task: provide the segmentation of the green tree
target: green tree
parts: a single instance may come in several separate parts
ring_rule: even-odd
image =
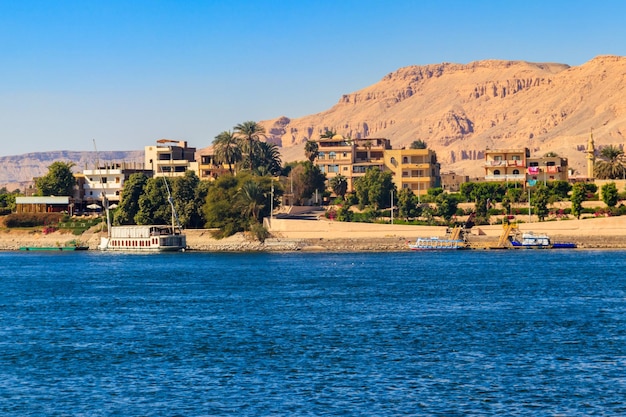
[[[571,210],[572,214],[576,216],[579,219],[582,212],[582,204],[586,198],[586,189],[584,183],[577,183],[573,185],[572,192],[570,199],[571,203]]]
[[[596,161],[594,168],[594,173],[597,179],[617,179],[626,177],[626,169],[624,165],[624,154],[623,150],[616,146],[610,145],[605,147],[600,151],[599,160]]]
[[[136,173],[130,175],[128,179],[124,183],[123,189],[120,197],[120,201],[114,215],[113,224],[118,225],[129,225],[134,224],[134,219],[139,210],[139,200],[144,191],[144,187],[149,179],[142,173]]]
[[[437,214],[445,219],[446,222],[449,222],[456,213],[458,206],[458,200],[456,196],[448,193],[442,193],[437,196],[436,200],[438,209]]]
[[[219,177],[210,185],[203,209],[206,221],[206,227],[217,229],[214,233],[217,238],[226,237],[244,230],[249,220],[242,217],[238,208],[233,203],[236,199],[236,195],[240,186],[238,179],[234,176],[226,174]]]
[[[170,205],[167,199],[168,197],[167,188],[164,181],[166,181],[165,177],[149,178],[144,188],[144,192],[139,198],[139,209],[134,218],[135,224],[141,225],[158,224],[171,224],[172,220],[172,214]]]
[[[604,184],[601,188],[602,199],[605,204],[609,207],[615,207],[619,199],[619,193],[615,183],[611,181],[610,183]]]
[[[398,216],[406,220],[417,217],[419,213],[417,202],[417,197],[410,189],[406,188],[402,188],[398,193],[398,199],[397,203],[398,209]]]
[[[424,141],[420,139],[413,141],[410,146],[410,149],[427,149],[427,143]]]
[[[201,209],[205,195],[201,190],[206,190],[206,187],[201,187],[201,181],[193,170],[189,170],[181,177],[177,177],[172,181],[171,192],[173,201],[180,224],[186,228],[192,227],[195,228],[202,227],[204,223],[204,217]]]
[[[308,160],[312,162],[318,157],[319,153],[319,147],[318,143],[310,140],[306,140],[304,149],[305,153],[305,156]]]
[[[255,154],[259,152],[259,146],[260,140],[265,138],[265,131],[264,127],[253,121],[246,121],[246,122],[239,124],[234,127],[234,134],[240,141],[240,146],[242,150],[243,160],[243,167],[252,171],[256,169],[256,164]]]
[[[335,194],[345,200],[345,195],[347,192],[348,183],[346,177],[340,174],[330,179],[330,186]]]
[[[239,209],[244,217],[249,217],[255,222],[259,222],[259,214],[263,208],[266,197],[258,183],[251,179],[244,182],[237,192],[236,197],[236,205]]]
[[[361,207],[369,206],[375,211],[382,207],[390,207],[391,191],[395,191],[395,186],[392,175],[390,171],[381,172],[376,166],[368,169],[363,177],[358,178],[354,184],[355,191]]]
[[[214,138],[213,143],[215,155],[217,162],[224,164],[228,164],[228,168],[231,175],[234,173],[233,167],[242,160],[242,153],[237,139],[231,131],[223,131]]]
[[[76,184],[76,180],[72,172],[74,166],[74,162],[67,162],[55,161],[48,168],[48,173],[36,180],[36,186],[38,191],[38,195],[43,196],[72,196],[74,187]]]
[[[545,185],[541,184],[536,187],[536,188],[531,198],[531,204],[533,207],[535,213],[538,217],[540,221],[544,220],[548,213],[548,209],[547,207],[549,199],[549,193],[548,189]]]

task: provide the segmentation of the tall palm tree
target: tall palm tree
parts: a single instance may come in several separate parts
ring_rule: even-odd
[[[254,156],[258,149],[258,144],[261,139],[265,139],[265,131],[264,127],[253,121],[246,121],[235,126],[234,129],[235,136],[241,141],[242,149],[244,156],[244,167],[253,170],[255,169]]]
[[[214,138],[213,145],[216,159],[221,163],[225,163],[228,164],[229,172],[233,175],[233,165],[241,161],[242,157],[241,149],[239,146],[237,139],[231,131],[223,131]]]
[[[610,145],[603,148],[600,152],[599,159],[595,164],[594,169],[596,178],[603,179],[614,179],[621,178],[626,176],[626,167],[624,161],[624,151],[618,147],[613,145]]]

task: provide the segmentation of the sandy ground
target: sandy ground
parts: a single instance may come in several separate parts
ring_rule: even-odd
[[[186,230],[187,242],[190,250],[213,251],[256,251],[260,250],[279,251],[291,250],[368,251],[405,250],[407,241],[413,241],[418,237],[445,236],[446,227],[356,223],[346,223],[324,220],[298,220],[274,219],[266,224],[273,236],[264,243],[256,242],[241,234],[218,240],[212,238],[209,230]],[[519,231],[530,231],[547,234],[555,241],[567,241],[577,243],[580,248],[626,248],[626,216],[596,218],[581,220],[564,220],[536,223],[519,223]],[[0,234],[0,250],[17,250],[24,246],[50,247],[63,246],[74,240],[78,240],[91,249],[96,249],[101,234],[97,230],[88,232],[80,236],[57,232],[45,235],[39,232],[1,229]],[[496,243],[503,230],[502,225],[474,226],[468,240],[480,247],[488,247]]]

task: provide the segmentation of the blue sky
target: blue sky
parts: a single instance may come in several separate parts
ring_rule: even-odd
[[[580,65],[601,54],[626,55],[626,2],[620,0],[590,1],[454,1],[384,0],[200,1],[103,1],[0,0],[0,155],[59,150],[93,150],[94,138],[100,150],[139,150],[161,138],[185,140],[198,149],[209,145],[217,134],[247,120],[266,120],[281,116],[295,118],[329,109],[343,95],[378,82],[383,76],[401,67],[446,62],[465,63],[486,59],[522,60]]]

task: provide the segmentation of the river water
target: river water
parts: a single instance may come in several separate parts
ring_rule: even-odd
[[[401,252],[403,253],[196,253],[137,255],[98,253],[0,253],[0,414],[4,416],[220,416],[416,415],[449,416],[556,415],[626,415],[626,256],[624,251],[517,251]]]

